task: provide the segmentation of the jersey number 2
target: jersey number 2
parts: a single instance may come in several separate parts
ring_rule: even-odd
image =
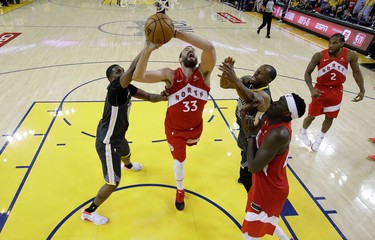
[[[336,80],[336,73],[331,73],[331,79],[332,81]]]

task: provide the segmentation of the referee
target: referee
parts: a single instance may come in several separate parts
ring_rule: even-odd
[[[272,18],[272,14],[274,7],[274,1],[272,0],[264,0],[262,6],[261,5],[261,10],[263,13],[263,21],[261,25],[259,27],[257,31],[257,34],[259,34],[262,28],[267,25],[267,33],[266,38],[270,38],[270,33]]]

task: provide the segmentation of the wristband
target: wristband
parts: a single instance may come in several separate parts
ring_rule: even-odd
[[[247,137],[246,140],[248,141],[250,139],[255,139],[257,135],[251,135]]]

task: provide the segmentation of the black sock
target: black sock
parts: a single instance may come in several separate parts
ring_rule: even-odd
[[[131,169],[133,166],[131,162],[130,164],[126,165],[125,166],[129,169]]]
[[[92,204],[86,209],[85,210],[86,212],[90,212],[90,213],[95,211],[95,210],[99,207],[95,205],[93,201]]]

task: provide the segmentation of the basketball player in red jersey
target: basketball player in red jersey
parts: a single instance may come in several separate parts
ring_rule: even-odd
[[[257,121],[270,105],[272,101],[270,88],[269,85],[277,76],[277,71],[273,66],[266,64],[259,67],[255,72],[253,76],[246,75],[240,78],[238,78],[234,70],[234,66],[235,60],[231,57],[227,57],[218,68],[224,73],[218,77],[220,77],[220,86],[225,89],[236,89],[239,97],[237,101],[237,106],[235,111],[236,121],[239,126],[239,130],[237,144],[241,151],[240,172],[239,170],[240,176],[238,180],[245,188],[247,194],[251,186],[251,172],[248,171],[246,157],[247,153],[247,143],[241,124],[241,117],[240,113],[243,106],[248,102],[252,102],[256,98],[260,103],[255,107],[249,110],[249,114],[254,116]]]
[[[252,173],[252,185],[248,194],[248,199],[246,207],[246,215],[241,229],[245,240],[255,240],[261,238],[267,234],[271,235],[275,234],[282,240],[290,240],[277,224],[281,212],[289,192],[289,186],[286,172],[287,158],[292,135],[291,124],[291,120],[301,117],[305,113],[306,105],[303,99],[295,93],[283,95],[278,101],[273,102],[267,110],[262,124],[254,125],[255,117],[247,113],[244,117],[242,114],[242,124],[248,143],[247,159],[248,163],[248,168]]]
[[[133,75],[133,79],[140,82],[149,83],[164,82],[169,95],[168,102],[168,107],[165,120],[165,132],[167,139],[174,161],[174,173],[177,185],[175,206],[179,210],[184,210],[184,189],[183,185],[184,173],[184,162],[186,158],[186,146],[192,146],[197,144],[201,135],[203,128],[202,114],[209,95],[210,87],[210,77],[216,62],[216,54],[215,49],[212,43],[196,35],[175,30],[174,37],[192,45],[184,48],[179,56],[180,68],[175,69],[165,68],[146,72],[147,64],[152,51],[159,47],[147,41],[143,52]],[[196,51],[193,46],[203,50],[200,57],[201,63],[198,66],[198,57]]]
[[[360,91],[358,94],[352,101],[357,102],[362,100],[365,93],[363,77],[359,67],[357,53],[344,47],[345,39],[343,35],[338,33],[331,36],[329,40],[329,48],[314,54],[305,72],[305,81],[311,93],[312,99],[308,111],[308,116],[304,119],[302,129],[300,130],[304,144],[311,148],[314,151],[318,151],[325,134],[331,127],[334,119],[338,116],[343,95],[343,84],[346,79],[346,75],[349,63],[353,73],[353,76],[358,86]],[[306,131],[316,117],[323,114],[325,115],[325,119],[322,124],[321,131],[315,138],[313,144],[308,137]],[[314,70],[317,65],[318,69],[317,83],[313,87],[311,74]]]

